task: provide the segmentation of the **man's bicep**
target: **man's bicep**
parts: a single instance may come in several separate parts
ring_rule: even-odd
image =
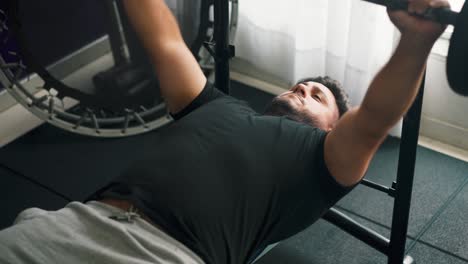
[[[352,186],[358,183],[364,176],[368,168],[369,164],[380,145],[386,137],[388,129],[386,128],[376,130],[372,123],[372,118],[359,108],[355,108],[343,116],[335,128],[326,137],[324,150],[325,162],[331,175],[335,178],[337,182],[344,186]]]
[[[175,113],[179,112],[191,103],[202,91],[206,84],[207,80],[197,61],[185,43],[174,43],[165,45],[157,53],[157,57],[152,58],[156,68],[156,72],[160,85],[161,92],[169,108],[170,112]]]

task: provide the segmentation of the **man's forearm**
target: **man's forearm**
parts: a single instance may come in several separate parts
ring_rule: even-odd
[[[429,53],[432,47],[432,43],[423,43],[410,37],[403,36],[393,56],[387,64],[374,79],[370,86],[361,106],[361,110],[366,112],[375,124],[373,127],[375,133],[380,134],[384,133],[397,123],[400,118],[406,113],[417,95]]]
[[[174,43],[177,44],[184,43],[177,21],[171,11],[163,0],[124,0],[124,5],[130,20],[136,30],[146,49],[150,52],[157,52],[160,48]],[[154,59],[157,54],[150,54]]]

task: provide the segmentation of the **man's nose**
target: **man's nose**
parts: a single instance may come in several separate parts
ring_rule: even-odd
[[[295,92],[299,94],[304,98],[306,98],[309,91],[309,87],[305,84],[299,84],[296,88]]]

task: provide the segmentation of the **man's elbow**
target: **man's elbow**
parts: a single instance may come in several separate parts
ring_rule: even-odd
[[[191,53],[184,41],[174,40],[166,41],[162,42],[150,49],[149,49],[153,63],[158,67],[163,67],[168,65],[168,63],[173,63],[178,60],[185,60],[186,55],[191,55]]]
[[[359,132],[366,138],[368,138],[370,142],[380,141],[385,138],[388,134],[392,127],[396,125],[400,118],[400,117],[395,115],[391,113],[382,113],[373,111],[362,104],[357,110],[356,116],[356,127]]]

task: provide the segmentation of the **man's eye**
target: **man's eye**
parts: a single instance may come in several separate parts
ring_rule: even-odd
[[[316,95],[314,95],[313,98],[319,100],[317,101],[321,102],[321,100],[320,96]]]

